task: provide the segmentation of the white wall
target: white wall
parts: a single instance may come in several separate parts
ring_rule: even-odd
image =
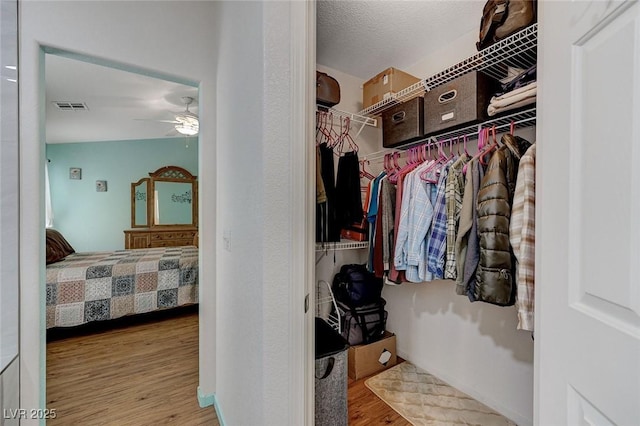
[[[292,11],[296,6],[288,2],[223,2],[216,18],[220,28],[217,87],[218,166],[219,202],[217,216],[219,262],[217,266],[217,326],[216,330],[218,370],[216,396],[226,423],[232,425],[300,425],[305,390],[297,379],[304,377],[304,366],[297,357],[302,349],[291,342],[299,322],[295,314],[303,315],[302,308],[305,282],[294,278],[297,267],[290,259],[297,257],[292,245],[304,235],[295,234],[293,225],[305,212],[298,209],[296,218],[292,213],[293,191],[301,177],[293,172],[296,160],[305,160],[303,140],[292,140],[290,130],[296,124],[304,130],[304,122],[291,123],[293,108],[300,108],[291,85],[292,73],[291,43],[297,36],[292,36]],[[292,303],[297,309],[291,313]]]
[[[43,108],[39,70],[40,44],[71,50],[199,82],[201,127],[199,164],[201,265],[200,330],[200,392],[207,397],[214,394],[227,424],[300,424],[304,413],[304,303],[306,262],[291,262],[301,256],[292,247],[303,237],[291,223],[305,223],[305,168],[306,153],[303,140],[291,140],[296,128],[305,135],[305,120],[293,121],[291,117],[302,108],[298,95],[306,93],[310,103],[309,76],[299,75],[307,57],[297,41],[306,38],[305,4],[296,2],[22,2],[22,104],[22,133],[21,188],[23,220],[21,225],[22,269],[22,361],[22,407],[44,407],[43,370],[44,366],[43,315],[38,313],[43,305],[44,261],[43,177],[44,151],[42,130]],[[295,91],[291,89],[292,72],[298,73]],[[294,333],[297,344],[290,344]],[[295,202],[303,207],[294,210]]]
[[[217,398],[227,424],[252,424],[264,414],[261,396],[264,380],[261,363],[263,354],[262,318],[263,314],[262,300],[264,292],[261,269],[263,262],[261,247],[263,243],[262,223],[264,218],[262,185],[263,181],[262,136],[263,118],[263,83],[262,8],[250,2],[239,2],[236,6],[229,3],[222,4],[217,18],[220,25],[220,38],[218,63],[217,122],[219,140],[227,142],[219,145],[218,156],[222,159],[217,170],[217,177],[220,187],[218,217],[218,241],[223,241],[219,248],[219,265],[216,271],[218,283],[217,304],[218,319],[216,333],[219,366],[228,366],[219,370]]]
[[[17,357],[19,350],[18,303],[19,297],[18,250],[18,229],[19,219],[18,198],[18,182],[19,168],[17,163],[19,158],[18,135],[18,86],[16,82],[17,72],[6,68],[17,64],[18,56],[18,9],[16,1],[6,1],[0,7],[0,27],[2,28],[0,62],[2,69],[2,77],[0,81],[0,134],[1,138],[0,151],[0,237],[2,243],[0,247],[0,379],[2,371]]]
[[[480,302],[470,303],[466,297],[455,295],[455,282],[442,280],[420,284],[405,283],[400,286],[385,286],[383,293],[389,314],[387,328],[397,334],[397,347],[399,355],[499,411],[519,424],[533,424],[533,341],[530,333],[516,330],[517,320],[515,307],[500,307]],[[421,78],[425,78],[474,54],[477,31],[473,30],[429,57],[417,60],[415,65],[403,70]],[[338,79],[347,104],[343,109],[353,112],[361,109],[362,80],[329,69]],[[335,266],[332,257],[322,260],[317,269],[318,280],[330,277],[344,260],[356,259],[364,254],[339,254]],[[361,147],[363,152],[374,152],[382,149],[380,130],[372,129],[377,134],[368,134]],[[519,129],[516,133],[533,142],[535,134],[534,128]],[[470,141],[469,152],[475,152],[475,141]],[[380,169],[381,165],[377,163],[371,166]],[[371,70],[373,76],[381,70]]]
[[[20,61],[21,173],[20,179],[21,211],[20,244],[21,264],[21,408],[45,407],[44,368],[44,268],[43,165],[45,159],[43,125],[44,114],[42,77],[40,66],[43,56],[40,49],[43,45],[71,51],[200,83],[199,102],[201,119],[200,142],[200,225],[201,255],[208,262],[201,262],[200,327],[200,385],[203,394],[212,394],[215,389],[215,303],[215,225],[211,212],[216,212],[216,187],[215,183],[216,139],[212,118],[216,107],[215,88],[216,55],[213,47],[217,33],[213,23],[219,6],[218,2],[95,2],[30,1],[21,3],[20,40]]]

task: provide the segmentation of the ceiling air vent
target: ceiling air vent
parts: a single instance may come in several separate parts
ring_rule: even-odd
[[[81,102],[56,101],[53,101],[54,105],[60,110],[65,111],[87,111],[88,109],[87,105],[85,103]]]

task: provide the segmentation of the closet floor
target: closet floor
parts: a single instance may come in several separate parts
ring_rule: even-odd
[[[51,341],[47,345],[47,408],[56,412],[56,418],[47,420],[47,425],[129,425],[133,426],[166,424],[185,425],[219,425],[214,407],[200,408],[196,396],[198,381],[198,313],[193,311],[180,313],[171,317],[140,322],[132,318],[133,325],[103,330],[89,334],[72,335]]]
[[[381,399],[373,393],[370,389],[366,387],[365,383],[371,376],[356,380],[348,378],[348,404],[349,426],[389,425],[400,426],[411,426],[411,424]],[[405,360],[398,358],[398,364]]]

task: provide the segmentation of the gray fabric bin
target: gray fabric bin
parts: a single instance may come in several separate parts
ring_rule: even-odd
[[[349,346],[340,334],[322,319],[316,317],[315,332],[316,336],[315,359],[315,426],[347,426],[348,422],[347,380],[347,351]]]

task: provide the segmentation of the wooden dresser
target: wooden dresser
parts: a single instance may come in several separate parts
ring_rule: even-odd
[[[198,228],[190,226],[174,227],[169,229],[157,228],[141,228],[126,230],[124,231],[125,237],[125,249],[153,248],[156,247],[168,247],[194,245],[194,236],[196,235]]]

